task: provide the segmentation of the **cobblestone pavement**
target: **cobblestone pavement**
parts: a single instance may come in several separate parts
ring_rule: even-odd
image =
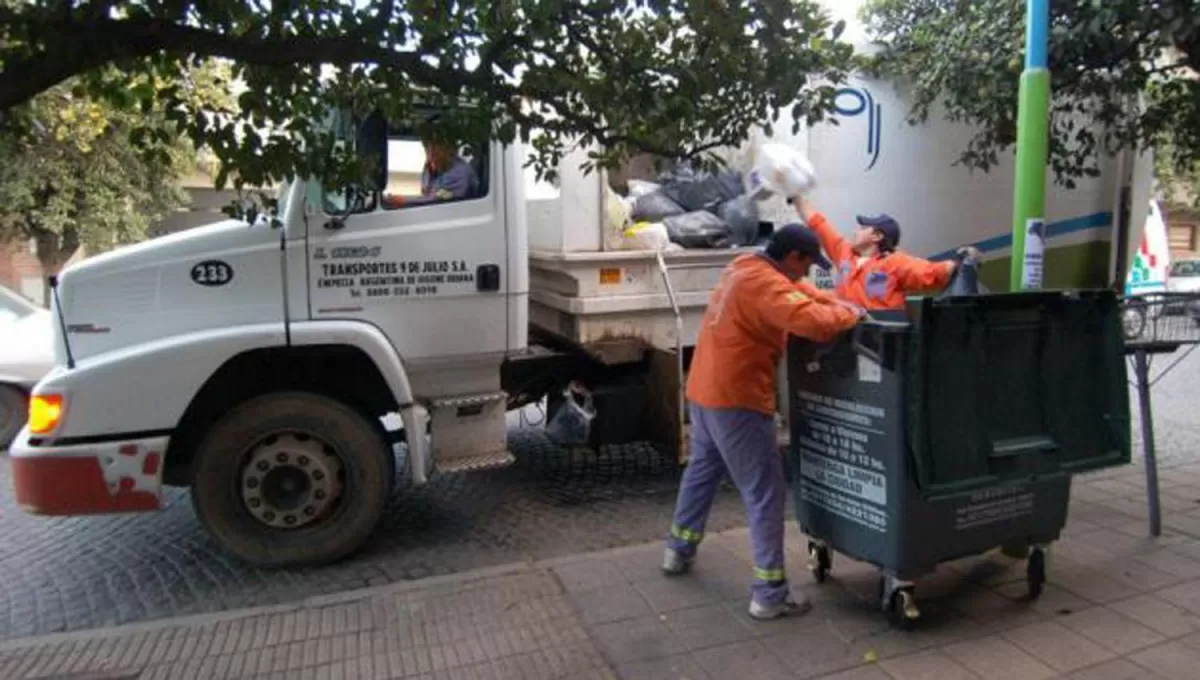
[[[514,437],[520,462],[509,469],[471,475],[441,477],[426,489],[399,488],[381,525],[364,551],[338,565],[306,570],[266,571],[246,567],[218,553],[196,522],[186,491],[171,492],[166,511],[155,515],[47,520],[23,515],[12,504],[6,461],[0,458],[0,639],[84,629],[179,615],[294,602],[308,597],[496,565],[539,560],[652,541],[661,536],[674,499],[676,474],[647,447],[623,447],[598,453],[554,450],[536,433],[523,432]],[[1187,467],[1200,461],[1200,355],[1197,351],[1157,385],[1154,392],[1156,433],[1163,472],[1165,527],[1181,535],[1200,538],[1200,472]],[[1145,508],[1140,466],[1103,473],[1076,487],[1070,530],[1093,528],[1100,519],[1135,537],[1144,531]],[[735,494],[727,490],[718,499],[709,530],[718,531],[744,524],[743,512]],[[1106,510],[1089,507],[1090,500],[1108,502]]]
[[[733,678],[851,680],[1195,680],[1200,661],[1200,542],[1195,504],[1200,497],[1200,462],[1172,462],[1164,471],[1164,497],[1179,525],[1153,540],[1147,536],[1137,468],[1123,468],[1080,480],[1070,504],[1071,521],[1057,544],[1041,598],[1029,602],[1023,562],[994,553],[950,562],[916,583],[921,620],[913,631],[893,630],[877,608],[875,569],[837,554],[829,580],[818,586],[801,573],[803,537],[792,523],[787,544],[793,587],[813,600],[814,610],[802,618],[756,623],[745,614],[751,563],[746,529],[710,534],[690,575],[668,579],[659,572],[660,542],[310,598],[293,604],[0,643],[0,678],[7,680],[401,680],[564,680],[729,680]]]
[[[674,501],[678,471],[648,446],[615,447],[598,452],[557,450],[537,431],[514,430],[514,448],[520,462],[506,469],[463,475],[442,475],[421,490],[400,483],[381,524],[363,550],[338,564],[319,568],[274,571],[251,568],[220,553],[199,526],[186,490],[168,490],[164,512],[141,515],[45,519],[26,515],[14,505],[6,458],[0,455],[0,639],[104,626],[170,616],[290,602],[310,596],[520,561],[529,561],[644,542],[663,535]],[[734,492],[721,494],[712,515],[714,530],[744,524],[743,511]]]
[[[434,584],[419,581],[417,586],[311,600],[303,605],[167,623],[163,625],[101,632],[94,636],[66,636],[29,647],[0,646],[0,678],[86,678],[90,680],[165,680],[263,677],[281,680],[328,678],[363,680],[390,678],[550,678],[611,679],[615,676],[549,569],[522,567],[487,577],[475,576]]]

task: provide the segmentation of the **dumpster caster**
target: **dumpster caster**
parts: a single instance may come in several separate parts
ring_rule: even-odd
[[[910,630],[914,628],[920,617],[920,612],[915,603],[915,597],[912,588],[904,588],[893,593],[890,613],[892,624],[902,630]]]
[[[911,583],[897,580],[885,574],[880,580],[879,591],[881,605],[891,624],[895,627],[902,630],[912,630],[916,625],[921,615],[915,600],[914,587]]]
[[[817,583],[822,583],[826,580],[832,565],[832,557],[828,547],[810,540],[808,547],[809,555],[808,567]]]
[[[1037,599],[1041,595],[1046,578],[1046,557],[1044,549],[1040,548],[1034,548],[1030,553],[1027,563],[1027,576],[1028,598],[1030,601]]]

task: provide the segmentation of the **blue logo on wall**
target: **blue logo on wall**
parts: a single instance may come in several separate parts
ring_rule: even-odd
[[[843,116],[852,117],[865,114],[867,121],[867,155],[869,160],[866,170],[872,169],[876,163],[880,153],[881,139],[882,107],[874,101],[873,97],[868,89],[842,88],[835,93],[834,100],[834,111],[838,114]]]

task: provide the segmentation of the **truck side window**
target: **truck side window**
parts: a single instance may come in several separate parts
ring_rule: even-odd
[[[399,209],[429,204],[479,199],[486,196],[486,146],[456,145],[433,139],[421,139],[410,136],[389,138],[388,150],[389,184],[383,194],[382,207],[386,209]],[[477,153],[476,148],[484,149],[484,153]]]
[[[351,190],[323,192],[323,203],[325,212],[332,215],[373,212],[377,209],[401,209],[425,205],[481,199],[488,195],[488,147],[487,143],[477,144],[450,145],[430,140],[422,140],[415,134],[397,134],[394,130],[388,141],[388,185],[381,195]]]

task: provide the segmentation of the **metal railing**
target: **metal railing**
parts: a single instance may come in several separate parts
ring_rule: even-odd
[[[684,321],[682,309],[670,275],[674,271],[692,269],[712,269],[712,263],[692,263],[668,264],[661,249],[655,253],[657,264],[675,319],[674,342],[679,383],[677,399],[678,414],[681,432],[686,422],[686,385],[684,359]]]
[[[1142,344],[1200,344],[1200,293],[1169,293],[1165,292],[1126,297],[1122,303],[1122,321],[1126,346],[1134,346]]]
[[[1125,352],[1129,357],[1134,371],[1134,383],[1138,396],[1147,489],[1148,518],[1151,536],[1161,535],[1161,514],[1156,453],[1150,388],[1174,368],[1200,345],[1200,293],[1175,293],[1163,292],[1124,297],[1121,307]],[[1174,353],[1186,344],[1189,348],[1152,379],[1151,370],[1154,356]]]

